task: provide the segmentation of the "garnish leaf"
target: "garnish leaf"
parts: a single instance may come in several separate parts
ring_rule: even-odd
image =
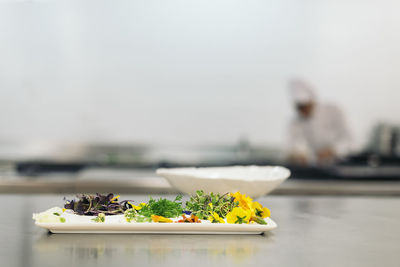
[[[105,221],[105,214],[103,213],[99,213],[97,217],[96,215],[96,218],[93,218],[92,221],[100,223],[102,222],[103,224]]]

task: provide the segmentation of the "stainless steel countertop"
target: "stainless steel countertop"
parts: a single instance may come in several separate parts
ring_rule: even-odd
[[[49,234],[44,230],[34,226],[31,218],[32,214],[63,203],[63,195],[9,195],[0,195],[3,210],[0,221],[0,253],[1,265],[9,267],[18,266],[59,266],[158,266],[226,266],[238,265],[253,266],[399,266],[400,255],[398,246],[400,242],[399,214],[400,198],[386,197],[374,197],[269,196],[259,199],[260,203],[270,208],[272,212],[272,218],[278,223],[278,228],[263,236],[231,235],[222,236],[202,235],[113,235]],[[148,198],[143,195],[124,195],[120,197],[142,201]]]

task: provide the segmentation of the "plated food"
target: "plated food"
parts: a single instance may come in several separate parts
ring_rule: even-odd
[[[82,233],[109,233],[121,232],[158,233],[261,233],[272,229],[277,226],[270,218],[270,210],[248,196],[239,192],[222,194],[206,193],[199,189],[184,205],[181,195],[176,196],[174,200],[163,198],[155,199],[151,198],[147,203],[137,203],[132,200],[119,200],[120,197],[111,193],[107,195],[98,194],[92,195],[80,194],[77,199],[66,201],[64,207],[55,207],[40,213],[32,214],[37,226],[45,228],[55,233],[59,232]]]

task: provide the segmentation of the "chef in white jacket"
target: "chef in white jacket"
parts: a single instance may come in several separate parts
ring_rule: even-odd
[[[328,165],[334,163],[336,159],[349,153],[350,139],[350,135],[348,130],[342,113],[340,109],[334,105],[319,103],[316,98],[315,92],[311,86],[302,80],[292,80],[290,84],[291,93],[296,110],[296,117],[291,121],[289,129],[289,158],[292,163],[304,165]]]

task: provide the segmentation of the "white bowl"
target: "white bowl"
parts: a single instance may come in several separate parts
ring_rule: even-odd
[[[157,169],[156,173],[161,176],[167,179],[170,184],[175,188],[184,193],[193,194],[198,190],[203,190],[208,193],[209,192],[219,193],[223,194],[227,192],[234,192],[239,191],[250,196],[255,198],[265,195],[270,192],[290,176],[290,171],[286,168],[279,166],[233,166],[231,167],[183,168]]]

